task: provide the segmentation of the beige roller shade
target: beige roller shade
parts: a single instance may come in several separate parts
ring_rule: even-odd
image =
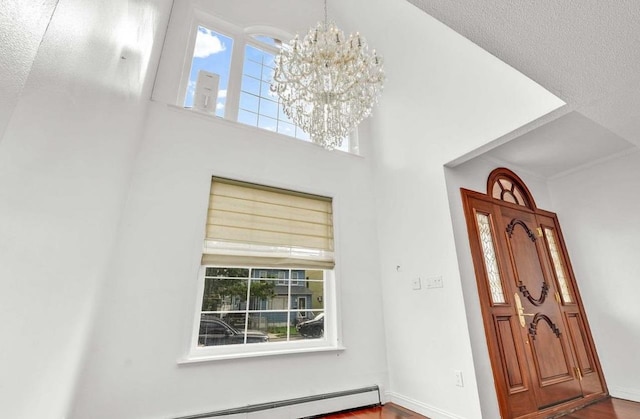
[[[217,249],[224,248],[224,243],[229,243],[235,250],[245,244],[247,249],[258,248],[264,263],[269,260],[279,266],[289,264],[291,258],[300,263],[300,267],[307,266],[302,261],[307,260],[311,263],[333,264],[333,225],[332,202],[329,198],[213,177],[206,226],[206,241],[217,244]],[[203,262],[238,261],[237,252],[231,257],[223,258],[220,251],[205,250]],[[262,262],[251,261],[250,266]],[[271,255],[268,249],[273,249]],[[255,255],[250,258],[255,259]]]

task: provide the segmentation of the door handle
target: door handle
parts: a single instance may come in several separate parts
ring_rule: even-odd
[[[514,299],[520,324],[524,328],[526,325],[525,316],[535,316],[535,314],[528,313],[524,313],[524,309],[522,305],[521,300],[517,292],[514,295]]]

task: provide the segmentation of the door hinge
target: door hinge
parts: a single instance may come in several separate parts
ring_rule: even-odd
[[[538,227],[537,226],[537,230],[536,228],[538,235],[538,237],[543,237],[543,235],[542,228]]]
[[[561,299],[559,294],[556,290],[555,294],[556,302],[557,300],[558,304],[561,304]]]
[[[581,381],[583,380],[583,376],[579,367],[574,367],[575,374],[576,378],[577,379]]]

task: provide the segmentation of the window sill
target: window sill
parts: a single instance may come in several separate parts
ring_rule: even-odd
[[[270,349],[266,348],[255,351],[246,351],[247,348],[241,347],[242,351],[219,353],[214,353],[209,351],[205,354],[194,352],[190,353],[177,361],[177,365],[184,365],[204,362],[219,361],[234,359],[251,358],[269,356],[287,355],[320,352],[343,352],[347,348],[341,345],[325,345],[321,346],[302,347]]]

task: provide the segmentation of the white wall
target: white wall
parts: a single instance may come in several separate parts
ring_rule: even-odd
[[[505,166],[496,161],[481,157],[477,157],[454,168],[445,168],[448,194],[455,239],[456,249],[468,324],[468,329],[471,342],[474,364],[483,418],[496,418],[500,417],[499,409],[491,365],[487,345],[479,300],[475,275],[462,202],[460,188],[486,193],[486,186],[488,175],[496,168]],[[551,202],[546,180],[535,175],[525,172],[514,167],[509,167],[522,179],[529,189],[538,207],[550,210]]]
[[[384,390],[388,382],[375,216],[371,159],[338,152],[329,152],[314,145],[254,128],[154,102],[151,106],[116,249],[104,288],[71,418],[104,418],[133,419],[173,417],[379,384]],[[344,351],[209,362],[185,365],[177,364],[187,351],[195,311],[199,304],[196,300],[198,272],[210,184],[212,174],[334,197],[337,262],[336,272]],[[158,91],[166,91],[167,75],[175,73],[166,66],[182,66],[174,58],[184,54],[184,45],[173,45],[169,40],[158,80]],[[258,14],[260,25],[275,25],[283,14],[263,14],[258,4],[245,8],[231,8],[235,13]],[[217,17],[235,21],[226,4],[225,8],[212,8]],[[171,102],[172,93],[153,95]]]
[[[376,240],[373,191],[368,159],[337,152],[328,152],[314,145],[251,128],[155,103],[149,116],[143,147],[140,152],[115,258],[97,319],[73,418],[151,418],[179,416],[377,384],[386,387],[387,374]],[[212,174],[334,197],[337,261],[337,278],[345,351],[341,353],[320,353],[201,363],[196,365],[178,365],[177,361],[184,356],[190,337],[194,312],[198,306],[196,299],[199,266],[210,184]]]
[[[169,417],[250,403],[326,392],[376,383],[388,389],[392,399],[434,417],[481,417],[442,165],[560,106],[560,100],[402,0],[356,0],[331,4],[344,30],[360,30],[386,59],[387,83],[383,99],[360,139],[365,158],[334,153],[230,123],[208,120],[155,103],[146,117],[147,100],[170,1],[136,1],[60,0],[32,65],[27,62],[20,74],[30,71],[23,88],[15,85],[1,116],[7,125],[0,147],[0,315],[4,318],[0,354],[0,414],[10,418],[63,417],[81,364],[70,417],[80,419]],[[184,353],[195,303],[195,281],[209,180],[212,173],[334,196],[337,204],[336,225],[342,325],[346,352],[339,354],[313,354],[179,366],[176,362]],[[237,7],[221,1],[212,4],[240,14],[255,13],[244,23],[278,25],[282,19],[318,12],[300,1],[265,2],[250,0]],[[443,275],[444,289],[411,291],[411,278]],[[453,386],[453,369],[464,371],[465,388]],[[27,25],[37,33],[30,45],[44,29],[42,19]],[[168,56],[181,56],[180,45],[170,45]],[[44,21],[53,3],[41,2]],[[298,30],[297,25],[281,23],[288,30]],[[15,42],[17,30],[7,31]],[[282,13],[264,13],[265,7]]]
[[[458,268],[443,165],[452,160],[560,106],[562,102],[531,81],[404,1],[361,0],[340,3],[341,19],[358,29],[385,59],[387,79],[383,98],[370,123],[374,148],[380,252],[380,270],[382,277],[390,378],[391,398],[433,418],[480,418],[481,414],[461,282]],[[442,275],[445,288],[413,291],[410,281],[416,277],[426,278]],[[453,370],[462,370],[465,380],[465,387],[455,387]],[[396,265],[401,265],[401,273],[396,272]]]
[[[161,28],[168,15],[167,1],[147,5],[121,0],[108,2],[84,0],[39,1],[40,7],[12,2],[2,6],[2,63],[3,95],[0,106],[0,135],[6,122],[6,129],[0,141],[0,313],[2,320],[0,339],[0,416],[8,418],[63,418],[71,398],[97,290],[113,244],[143,120],[145,104],[152,78],[147,78],[147,63],[160,49],[152,50],[153,43],[162,40]],[[134,21],[136,30],[131,37],[121,37],[123,27]],[[5,78],[10,78],[9,88],[4,89]],[[45,34],[45,29],[55,7],[55,12]]]
[[[555,209],[558,215],[590,324],[609,389],[613,396],[640,402],[640,364],[637,359],[637,352],[640,347],[640,305],[637,300],[640,271],[640,242],[637,235],[640,230],[640,197],[638,193],[640,182],[640,152],[636,151],[550,181],[549,186]]]

